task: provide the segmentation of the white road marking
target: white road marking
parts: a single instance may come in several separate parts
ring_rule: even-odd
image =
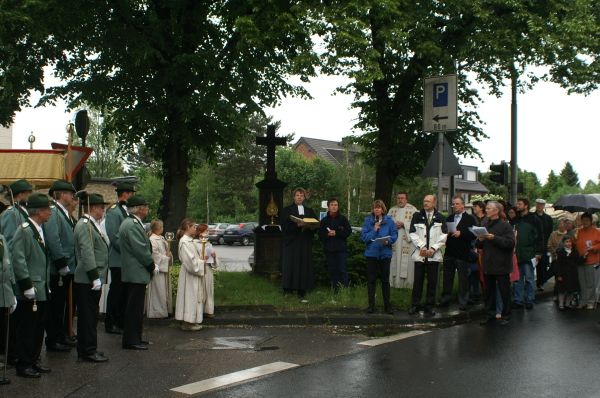
[[[264,365],[236,372],[220,376],[185,385],[171,389],[171,391],[179,392],[188,395],[192,395],[237,383],[250,380],[259,377],[278,372],[297,367],[300,365],[279,361]]]
[[[376,339],[372,339],[357,343],[360,345],[369,346],[376,346],[412,337],[424,334],[429,333],[429,331],[417,330],[407,332],[393,335],[381,338]]]

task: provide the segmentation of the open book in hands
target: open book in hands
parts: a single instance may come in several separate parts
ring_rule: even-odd
[[[289,215],[290,219],[291,220],[297,224],[303,224],[302,226],[306,228],[313,229],[318,228],[320,225],[320,221],[314,218],[303,218],[297,217],[293,215]]]

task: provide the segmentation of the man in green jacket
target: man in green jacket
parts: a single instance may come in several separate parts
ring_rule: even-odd
[[[98,194],[83,194],[80,198],[85,212],[76,225],[74,235],[77,264],[74,288],[77,305],[77,327],[78,335],[77,348],[79,361],[104,362],[108,360],[102,353],[97,351],[97,323],[102,284],[106,283],[109,251],[107,237],[103,236],[100,224],[105,212],[105,203],[103,197]]]
[[[526,198],[518,198],[516,206],[519,214],[515,222],[514,227],[517,233],[516,240],[516,253],[520,274],[520,279],[514,283],[514,298],[512,308],[519,309],[525,308],[529,310],[533,309],[533,303],[535,299],[535,279],[534,275],[535,263],[539,262],[543,253],[543,239],[541,223],[535,214],[529,211],[529,200]]]
[[[72,281],[76,265],[73,230],[75,224],[69,210],[74,207],[76,203],[74,185],[64,180],[57,180],[52,185],[49,192],[50,197],[54,199],[51,203],[51,216],[43,226],[50,257],[50,280],[49,284],[52,298],[48,304],[48,310],[45,327],[46,331],[46,351],[69,352],[71,348],[67,336],[68,321],[67,294]]]
[[[0,234],[0,348],[1,346],[0,352],[5,353],[6,347],[4,346],[6,341],[6,334],[10,333],[9,328],[10,322],[7,324],[9,317],[15,310],[17,305],[17,301],[13,291],[13,286],[15,283],[14,273],[12,267],[10,251],[4,236]],[[8,379],[0,378],[0,384],[8,384],[9,380]]]
[[[154,274],[158,273],[159,269],[152,257],[152,249],[150,241],[145,231],[142,220],[147,216],[149,211],[148,204],[143,197],[136,195],[128,200],[127,205],[130,215],[121,225],[118,236],[121,250],[121,275],[125,290],[125,313],[122,345],[124,349],[144,350],[148,348],[142,338],[144,303],[146,286]]]
[[[0,215],[0,232],[5,238],[10,248],[12,248],[12,241],[17,228],[28,219],[28,214],[25,205],[29,196],[32,192],[33,188],[26,180],[17,180],[10,185],[11,200],[12,204]]]
[[[127,200],[134,195],[135,191],[133,184],[126,182],[120,182],[116,184],[116,190],[118,198],[118,202],[112,205],[106,212],[105,227],[110,242],[109,257],[109,263],[111,278],[110,286],[107,298],[107,305],[105,323],[105,329],[107,333],[117,334],[121,334],[123,330],[123,321],[125,302],[121,274],[121,255],[120,244],[118,238],[118,233],[122,222],[128,217]]]
[[[39,378],[41,373],[46,373],[51,370],[39,363],[44,334],[44,321],[47,308],[46,304],[49,299],[49,269],[48,265],[49,261],[47,248],[42,226],[51,215],[50,202],[46,195],[39,193],[30,194],[27,204],[29,219],[17,228],[13,239],[12,260],[16,282],[15,292],[19,303],[15,312],[16,333],[17,375],[29,378]]]

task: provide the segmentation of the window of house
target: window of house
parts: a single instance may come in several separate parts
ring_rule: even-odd
[[[475,170],[465,170],[464,174],[465,178],[463,178],[467,181],[477,181],[477,174]]]

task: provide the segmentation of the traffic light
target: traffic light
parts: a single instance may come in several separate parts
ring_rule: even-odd
[[[491,164],[489,168],[491,172],[490,176],[490,180],[497,183],[501,185],[508,186],[509,179],[508,178],[508,169],[509,171],[508,164],[503,161],[499,164]]]

